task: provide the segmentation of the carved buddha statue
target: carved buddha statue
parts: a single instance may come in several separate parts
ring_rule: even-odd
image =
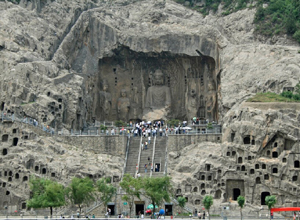
[[[208,91],[206,97],[206,108],[207,120],[208,118],[211,122],[212,121],[216,120],[216,90],[213,81],[209,81],[208,86]]]
[[[169,109],[169,108],[171,104],[171,95],[170,88],[164,85],[164,81],[163,74],[161,70],[156,70],[154,74],[153,75],[153,84],[152,86],[148,88],[147,93],[145,105],[146,108],[149,108],[153,110],[156,109],[160,109],[162,108]]]
[[[100,102],[99,100],[100,108],[100,120],[107,120],[109,116],[111,109],[111,101],[112,103],[111,94],[107,91],[108,89],[108,83],[104,80],[103,79],[102,86],[102,91],[100,91]]]
[[[121,96],[118,100],[117,105],[118,116],[119,120],[126,122],[128,121],[128,115],[130,108],[130,101],[128,97],[127,96],[126,91],[127,90],[123,89],[121,91]]]
[[[148,120],[163,119],[165,119],[170,109],[171,103],[171,94],[170,89],[169,87],[164,85],[164,76],[162,71],[158,69],[153,75],[152,82],[152,86],[148,88],[145,103],[145,105],[143,117]]]

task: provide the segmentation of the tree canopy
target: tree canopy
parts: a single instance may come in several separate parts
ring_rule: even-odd
[[[204,197],[203,202],[204,206],[208,213],[209,214],[210,207],[213,205],[213,197],[209,195],[208,195]],[[210,220],[210,215],[208,215],[209,217]]]
[[[102,179],[98,180],[96,185],[97,185],[98,192],[100,193],[101,199],[102,200],[104,205],[106,206],[109,201],[111,201],[112,197],[116,194],[116,189],[113,185],[109,184],[109,183],[111,179],[109,178],[100,178]]]
[[[240,208],[241,218],[241,220],[242,220],[243,216],[242,215],[242,210],[244,206],[245,202],[245,197],[243,196],[238,196],[237,201],[238,204]]]
[[[271,218],[271,207],[272,209],[275,205],[277,201],[276,198],[276,196],[272,195],[270,196],[266,196],[265,199],[265,203],[268,207],[270,212],[270,220]]]
[[[67,187],[66,192],[67,197],[68,197],[73,204],[78,205],[81,214],[82,203],[83,204],[87,204],[95,199],[94,194],[95,196],[95,191],[93,183],[93,181],[87,177],[85,178],[79,178],[75,177],[74,179],[73,177],[71,184]]]
[[[181,208],[184,208],[186,203],[186,198],[184,197],[178,197],[177,199],[178,203]]]
[[[141,183],[141,179],[139,178],[134,178],[130,175],[129,174],[125,174],[121,182],[120,183],[121,188],[126,192],[126,194],[122,196],[122,200],[126,201],[128,203],[130,211],[129,215],[130,215],[131,218],[131,213],[134,202],[135,197],[136,198],[140,199],[140,192],[142,184]]]
[[[30,180],[30,188],[32,192],[32,197],[31,199],[27,201],[27,207],[36,208],[50,208],[50,214],[52,217],[53,211],[53,207],[59,207],[65,205],[65,193],[63,185],[48,179],[31,177]]]
[[[171,177],[159,177],[153,178],[148,177],[141,179],[143,188],[142,194],[149,199],[150,199],[153,205],[153,214],[155,210],[155,205],[160,205],[163,201],[170,202],[170,194],[172,189],[170,181]]]

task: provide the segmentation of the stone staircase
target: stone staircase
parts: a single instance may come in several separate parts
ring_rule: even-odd
[[[139,172],[141,173],[141,176],[149,176],[151,171],[151,165],[152,161],[153,149],[154,140],[151,139],[151,143],[149,144],[148,145],[147,150],[142,150],[141,152],[139,168]],[[146,143],[144,142],[149,140],[147,138],[143,138],[142,142]],[[147,164],[147,173],[145,173],[145,164]],[[148,158],[149,156],[150,160],[148,162]]]
[[[99,217],[104,217],[105,208],[103,202],[100,202],[96,203],[93,207],[89,208],[86,212],[87,215],[93,215],[93,213],[96,217],[101,218]]]
[[[157,136],[155,146],[154,160],[153,161],[154,169],[152,173],[152,177],[160,177],[164,176],[165,167],[166,151],[167,137],[165,136]],[[159,163],[160,164],[160,168],[159,172],[155,172],[155,165]]]
[[[167,137],[163,136],[157,136],[155,140],[152,137],[150,145],[148,144],[147,150],[142,150],[140,156],[139,171],[141,177],[161,177],[165,175],[165,169],[166,151]],[[130,140],[129,148],[126,166],[125,170],[125,174],[129,174],[134,177],[136,171],[136,167],[138,160],[141,137],[132,137]],[[159,172],[155,172],[155,164],[160,164],[160,168]],[[151,164],[153,160],[153,171],[151,175]],[[149,139],[143,137],[142,139],[143,143]],[[145,173],[145,169],[144,167],[147,163],[147,173]],[[153,151],[155,147],[154,158],[153,158]],[[148,157],[150,157],[150,161],[148,161]]]
[[[136,166],[138,162],[138,158],[140,145],[140,137],[133,137],[129,139],[131,140],[130,141],[128,154],[127,161],[126,165],[125,174],[129,174],[134,177],[135,175],[136,170]]]

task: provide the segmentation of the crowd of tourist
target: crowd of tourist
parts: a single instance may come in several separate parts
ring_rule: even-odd
[[[189,134],[193,128],[188,127],[188,121],[182,121],[172,125],[167,125],[165,121],[161,120],[153,121],[143,121],[135,123],[131,121],[129,122],[127,127],[123,126],[123,127],[110,126],[100,131],[94,132],[93,136],[94,135],[125,135],[137,137],[142,137],[140,136],[148,137],[163,136],[167,136],[170,134]],[[48,125],[42,124],[44,123],[39,124],[38,120],[28,117],[18,118],[13,114],[2,112],[2,120],[8,120],[17,121],[28,124],[32,125],[41,129],[45,132],[49,133],[53,135],[55,134],[55,129]],[[210,121],[206,120],[201,120],[195,116],[191,121],[192,126],[197,125],[206,124]],[[73,135],[79,134],[80,135],[92,135],[88,132],[84,133],[81,129],[78,132],[71,130],[70,134]],[[205,129],[201,129],[201,133],[205,133]],[[86,127],[87,130],[92,127]],[[96,129],[96,127],[93,128]]]
[[[153,123],[150,121],[146,122],[142,121],[143,122],[136,123],[129,127],[122,127],[117,130],[114,128],[107,129],[105,132],[106,135],[117,135],[115,134],[124,135],[132,135],[135,137],[141,137],[141,136],[145,137],[166,136],[169,134],[188,134],[191,129],[190,127],[186,127],[187,125],[186,121],[185,121],[181,124],[170,127],[167,126],[164,122],[165,121],[156,121]]]

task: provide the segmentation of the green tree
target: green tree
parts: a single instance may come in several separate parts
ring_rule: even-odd
[[[111,178],[107,177],[109,178],[101,178],[101,179],[97,181],[96,186],[97,184],[97,189],[100,194],[101,200],[102,200],[105,207],[106,207],[108,202],[110,202],[112,198],[116,193],[116,189],[111,183],[110,185],[111,179]]]
[[[32,198],[25,203],[27,203],[27,207],[32,208],[50,208],[50,216],[52,216],[53,212],[53,207],[59,207],[65,205],[65,193],[63,185],[48,179],[31,177],[30,180],[30,188],[32,192]]]
[[[122,196],[122,200],[126,201],[128,203],[130,212],[129,214],[131,218],[131,213],[134,202],[134,200],[137,196],[138,199],[140,199],[141,181],[141,179],[139,178],[134,178],[130,175],[129,174],[125,174],[121,182],[120,183],[121,188],[126,192],[126,195]]]
[[[243,196],[238,196],[237,201],[238,204],[240,208],[241,220],[243,219],[242,210],[244,206],[245,202],[245,197]]]
[[[115,126],[118,127],[126,126],[126,123],[121,120],[117,120],[119,121],[115,121]]]
[[[170,127],[178,126],[180,122],[180,120],[176,119],[170,119],[172,120],[168,120],[167,123],[169,126]]]
[[[72,181],[66,190],[66,195],[75,206],[77,204],[81,214],[82,204],[87,204],[91,201],[94,201],[95,199],[94,194],[95,196],[93,181],[87,177],[85,178],[80,178],[74,177],[72,180]]]
[[[209,195],[207,196],[205,196],[203,200],[203,202],[204,206],[208,213],[209,219],[210,220],[210,214],[209,212],[210,208],[213,204],[213,197]]]
[[[155,210],[155,205],[159,205],[164,201],[169,202],[170,200],[170,196],[172,188],[170,180],[172,178],[165,176],[167,177],[160,177],[152,178],[148,177],[142,179],[142,183],[143,189],[142,194],[146,197],[152,202],[153,206],[153,210],[153,214]]]
[[[177,199],[179,206],[183,209],[184,209],[186,202],[186,198],[184,197],[178,197]]]
[[[277,201],[276,198],[276,196],[272,195],[270,196],[266,196],[265,199],[265,203],[268,207],[270,212],[270,220],[271,218],[271,207],[272,209],[275,205]]]

